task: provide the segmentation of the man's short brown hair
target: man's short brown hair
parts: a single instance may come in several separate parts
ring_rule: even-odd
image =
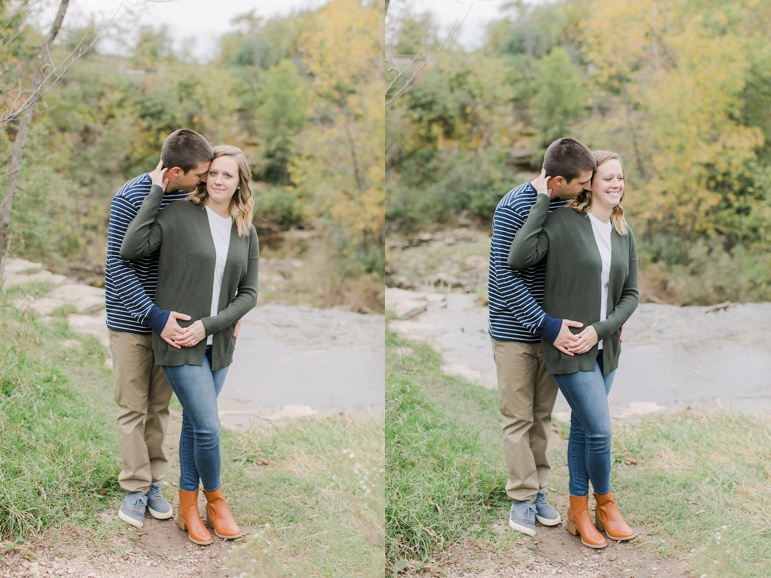
[[[161,158],[164,168],[178,167],[186,173],[195,168],[202,162],[208,163],[212,161],[214,153],[212,147],[202,135],[190,129],[180,129],[170,134],[165,140],[162,147]]]
[[[596,167],[596,162],[591,150],[578,140],[564,136],[550,144],[545,153],[543,167],[548,177],[562,176],[568,183],[585,171],[594,171]]]

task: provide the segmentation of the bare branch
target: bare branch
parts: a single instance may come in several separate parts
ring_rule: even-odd
[[[456,20],[445,38],[436,51],[428,56],[417,69],[413,68],[412,74],[408,80],[404,83],[390,99],[386,101],[385,106],[387,107],[406,92],[410,87],[417,76],[428,64],[434,60],[443,49],[447,43],[455,34],[468,16],[473,5],[472,3],[467,11],[461,20]],[[391,81],[386,89],[387,95],[398,79],[402,77],[405,69],[414,65],[426,45],[425,42],[423,46],[412,59],[407,67],[404,69],[397,69],[397,74]]]
[[[93,37],[89,43],[85,46],[86,35],[83,36],[73,50],[58,64],[53,64],[49,46],[45,52],[47,62],[37,64],[36,74],[48,69],[48,71],[39,83],[33,83],[34,88],[21,105],[18,105],[23,91],[20,80],[18,91],[13,103],[6,112],[0,114],[0,130],[8,124],[21,118],[25,111],[34,106],[51,90],[61,82],[78,59],[92,48],[100,38],[101,33],[109,27],[114,19],[114,15],[108,21],[97,28]],[[44,53],[38,54],[38,60],[42,60]]]

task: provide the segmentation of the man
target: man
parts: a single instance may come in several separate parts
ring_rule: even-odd
[[[172,390],[160,366],[155,365],[151,341],[152,330],[158,332],[165,341],[178,348],[174,341],[181,329],[176,320],[191,320],[183,313],[161,310],[153,303],[157,282],[158,255],[132,261],[120,259],[120,248],[127,229],[151,188],[151,177],[146,173],[125,183],[116,194],[111,202],[105,281],[107,323],[113,363],[115,401],[118,405],[118,438],[122,463],[119,482],[127,494],[117,514],[121,519],[138,528],[143,527],[146,509],[156,519],[167,519],[173,516],[172,508],[161,493],[160,483],[164,478],[167,459],[162,448],[167,428]],[[170,134],[163,143],[161,158],[168,183],[161,207],[183,199],[201,182],[205,182],[214,151],[206,139],[194,131],[182,128]]]
[[[489,329],[497,371],[500,410],[503,416],[504,448],[509,477],[506,486],[507,495],[514,501],[509,516],[509,527],[531,536],[536,534],[535,522],[550,526],[560,524],[560,516],[547,500],[545,495],[550,468],[546,455],[552,412],[557,393],[556,383],[546,369],[541,349],[540,336],[544,336],[564,353],[575,338],[569,328],[582,326],[579,322],[552,318],[542,310],[546,262],[525,270],[515,271],[508,267],[507,260],[511,242],[526,220],[537,194],[533,183],[527,182],[506,194],[499,203],[494,214],[489,270]],[[548,175],[547,187],[553,191],[550,211],[565,205],[567,199],[575,198],[582,190],[589,190],[593,172],[596,166],[592,152],[584,145],[573,138],[561,138],[551,144],[545,154],[541,179]]]

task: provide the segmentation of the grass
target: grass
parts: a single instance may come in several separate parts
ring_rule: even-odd
[[[238,499],[237,506],[244,523],[259,529],[239,545],[233,567],[248,572],[247,576],[360,577],[382,576],[384,565],[384,513],[383,420],[372,416],[352,418],[337,416],[321,421],[299,421],[278,429],[260,430],[229,436],[223,454],[231,457],[225,465],[223,476]]]
[[[114,429],[101,409],[99,387],[110,375],[104,368],[104,350],[94,339],[81,339],[82,346],[62,349],[60,342],[77,338],[62,320],[40,323],[33,315],[10,306],[7,293],[0,293],[0,397],[0,537],[13,541],[24,539],[64,520],[73,524],[94,527],[96,514],[107,499],[118,495],[117,475],[119,462]]]
[[[111,372],[105,368],[106,349],[95,339],[73,334],[62,317],[42,322],[34,314],[14,307],[10,301],[25,291],[17,288],[10,294],[0,291],[0,458],[0,540],[10,542],[9,548],[35,541],[62,526],[72,536],[87,536],[87,549],[127,530],[114,514],[124,494],[117,483],[120,463],[116,434]],[[383,419],[371,415],[352,418],[339,415],[323,420],[299,421],[277,429],[242,432],[223,431],[223,478],[233,510],[243,525],[259,529],[237,544],[231,561],[243,576],[366,577],[382,576],[384,564],[384,518]],[[169,478],[175,478],[176,457],[170,452]],[[80,345],[62,347],[63,341]],[[176,399],[171,406],[178,411]]]
[[[393,575],[406,568],[416,569],[429,565],[453,545],[471,539],[490,551],[499,551],[517,536],[516,532],[494,533],[491,525],[505,520],[508,504],[503,490],[506,478],[496,392],[441,373],[439,356],[426,346],[403,340],[388,330],[386,341],[386,474],[386,547],[388,572]],[[686,558],[695,575],[761,578],[771,566],[771,555],[767,547],[771,533],[771,463],[771,420],[730,413],[684,411],[673,415],[657,416],[615,428],[613,486],[630,524],[644,530],[633,546],[654,549],[660,556]],[[551,494],[567,494],[567,472],[562,448],[557,455],[554,449],[549,453],[552,466]],[[568,424],[558,424],[558,429],[567,433]]]
[[[387,334],[386,365],[386,496],[386,555],[389,571],[395,573],[410,566],[417,568],[430,564],[442,548],[470,537],[492,542],[496,539],[490,528],[491,523],[501,517],[506,506],[504,466],[497,418],[489,408],[498,408],[489,390],[465,384],[462,380],[441,374],[439,357],[428,347],[403,341],[389,330]],[[502,539],[517,539],[515,533],[507,533]]]

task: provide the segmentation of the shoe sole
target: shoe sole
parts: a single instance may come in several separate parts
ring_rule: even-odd
[[[173,510],[171,509],[165,513],[159,512],[154,510],[148,506],[148,511],[153,518],[160,520],[165,520],[171,518],[173,515]]]
[[[511,528],[532,537],[536,536],[536,530],[528,528],[524,526],[517,524],[509,519],[508,525]]]
[[[133,526],[141,529],[145,523],[143,521],[139,521],[123,513],[122,510],[119,510],[118,517],[125,522]]]
[[[550,519],[546,518],[536,515],[536,520],[541,524],[545,526],[558,526],[561,522],[561,518],[559,517],[555,519]]]

